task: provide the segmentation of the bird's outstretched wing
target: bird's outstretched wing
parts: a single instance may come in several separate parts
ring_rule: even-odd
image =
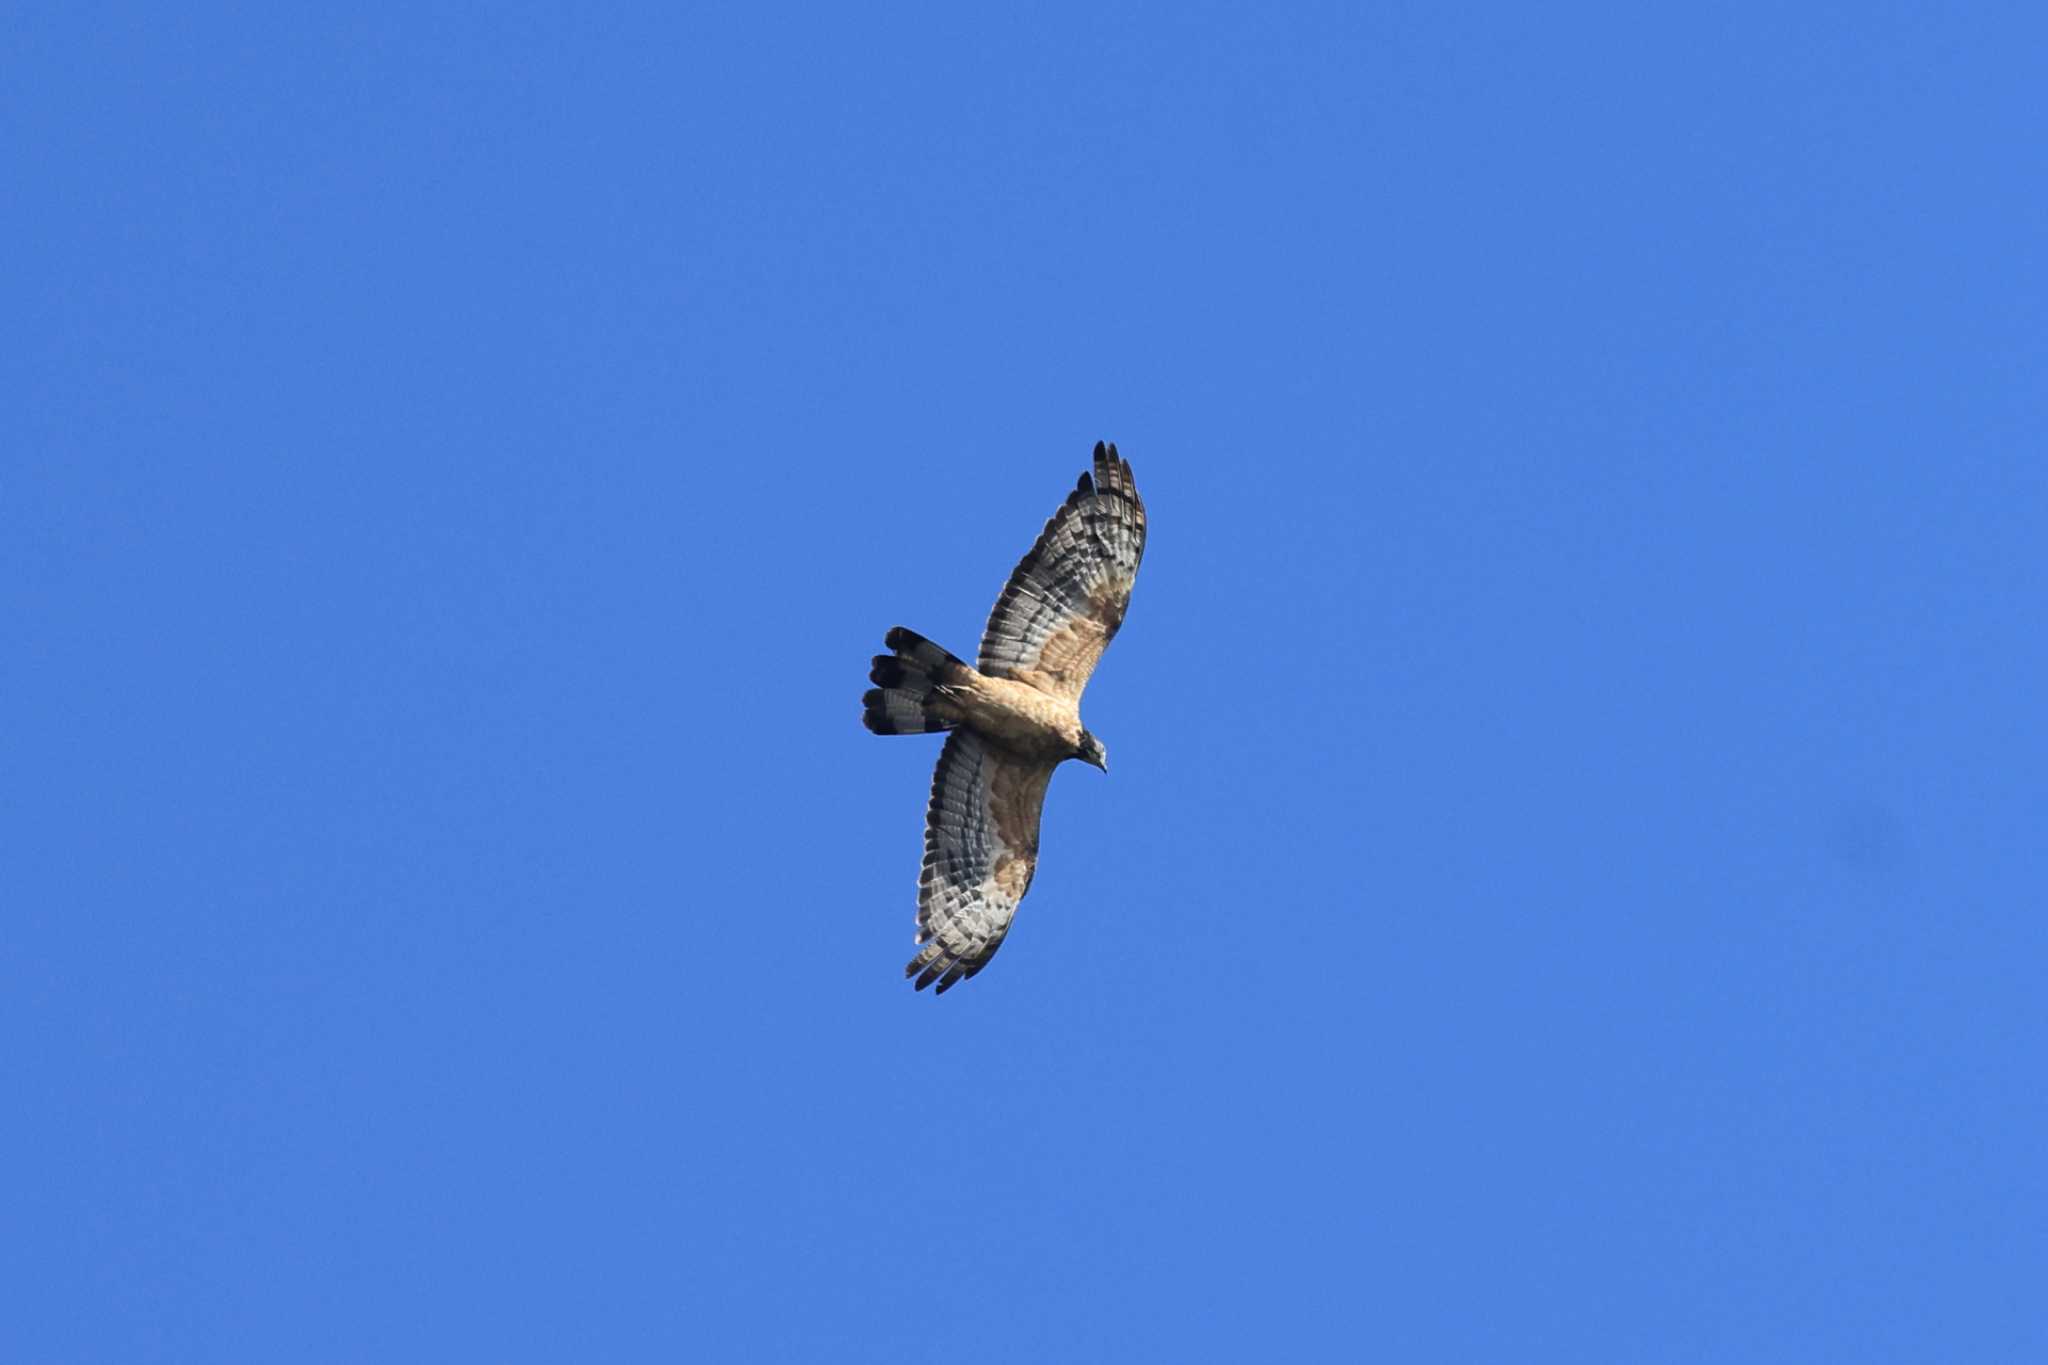
[[[936,981],[939,993],[978,972],[996,952],[1032,879],[1036,862],[1042,805],[1054,765],[1028,759],[987,740],[974,730],[962,729],[950,733],[936,767],[926,825],[924,862],[920,880],[917,942],[922,946],[905,970],[920,990]]]
[[[992,612],[980,646],[978,667],[982,672],[1027,683],[1053,696],[1078,699],[1102,654],[1122,623],[1145,544],[1146,518],[1129,463],[1121,459],[1114,445],[1096,444],[1092,474],[1085,473],[1012,574]]]

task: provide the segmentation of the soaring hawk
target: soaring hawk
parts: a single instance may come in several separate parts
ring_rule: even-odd
[[[939,994],[980,971],[999,948],[1035,872],[1043,798],[1056,765],[1072,757],[1107,771],[1105,747],[1080,724],[1079,700],[1091,674],[1123,620],[1145,544],[1146,517],[1130,468],[1112,445],[1096,444],[1092,465],[1013,572],[990,616],[975,668],[901,625],[889,631],[884,644],[895,653],[874,657],[863,722],[877,735],[950,731],[935,771],[927,818],[917,920],[918,951],[905,969],[918,990],[936,982]]]

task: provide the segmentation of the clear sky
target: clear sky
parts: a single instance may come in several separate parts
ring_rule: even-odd
[[[0,1086],[1,1357],[15,1361],[853,1361],[2001,1362],[2048,1359],[2048,940],[2041,824],[2048,801],[2048,384],[2048,23],[2032,5],[1398,6],[469,7],[20,6],[6,20],[0,490]],[[897,622],[969,655],[1003,578],[1105,437],[1133,460],[1153,529],[1128,621],[1085,701],[1112,773],[1070,765],[1052,783],[1038,880],[1000,957],[941,1001],[902,983],[934,741],[861,730],[867,659]]]

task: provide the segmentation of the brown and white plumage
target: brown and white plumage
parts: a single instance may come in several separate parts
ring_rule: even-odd
[[[1079,723],[1079,699],[1102,653],[1122,623],[1145,541],[1145,514],[1129,466],[1111,445],[1096,445],[1093,465],[1015,569],[990,616],[975,669],[906,628],[893,628],[884,643],[895,653],[875,657],[864,723],[878,734],[950,731],[934,774],[919,892],[917,952],[905,971],[919,989],[935,983],[940,993],[978,972],[999,948],[1035,871],[1043,799],[1055,766],[1070,757],[1107,769],[1103,747]]]
[[[1078,700],[1109,641],[1121,626],[1145,544],[1145,512],[1128,463],[1119,457],[1114,446],[1097,445],[1092,476],[1087,472],[1014,571],[992,611],[980,647],[979,668],[984,673],[1023,681],[1054,695]]]
[[[940,992],[978,972],[1000,945],[1035,872],[1042,804],[1056,761],[1027,758],[1008,752],[973,729],[957,729],[949,735],[935,770],[926,822],[924,863],[920,876],[917,919],[920,950],[906,969],[919,989],[936,983]]]

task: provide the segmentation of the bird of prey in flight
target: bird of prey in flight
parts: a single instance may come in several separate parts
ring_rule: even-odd
[[[939,994],[980,971],[1000,947],[1035,871],[1043,802],[1052,772],[1072,757],[1107,771],[1105,747],[1080,723],[1079,700],[1100,657],[1123,621],[1146,538],[1146,517],[1129,465],[1111,445],[1097,444],[1087,472],[1015,569],[992,610],[974,667],[901,625],[884,637],[891,654],[875,656],[870,677],[877,687],[864,695],[864,725],[875,734],[948,733],[933,778],[918,899],[917,952],[905,970],[918,990],[936,983]]]

